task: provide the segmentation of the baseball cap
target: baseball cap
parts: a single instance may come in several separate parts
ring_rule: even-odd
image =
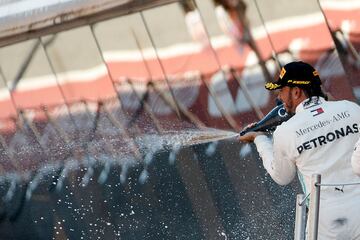
[[[272,83],[266,83],[264,87],[268,90],[274,90],[279,89],[285,86],[294,86],[303,87],[310,86],[321,85],[321,81],[318,73],[310,64],[300,61],[294,61],[296,62],[291,62],[287,64],[281,69],[278,80]]]

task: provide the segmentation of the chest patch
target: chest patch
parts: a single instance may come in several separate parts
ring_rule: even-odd
[[[355,123],[351,125],[347,125],[346,127],[342,127],[334,131],[326,133],[325,135],[321,135],[310,140],[304,142],[300,145],[297,148],[298,153],[300,154],[305,151],[308,150],[314,149],[321,146],[334,141],[340,138],[348,136],[350,134],[354,134],[359,132],[358,124],[356,123]]]

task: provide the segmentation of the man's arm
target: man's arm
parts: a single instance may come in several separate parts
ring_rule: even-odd
[[[295,176],[296,172],[296,167],[294,162],[289,158],[287,153],[288,147],[284,146],[285,141],[280,141],[277,139],[281,139],[278,132],[274,133],[274,139],[275,149],[271,139],[266,136],[264,132],[249,132],[244,135],[239,137],[239,140],[243,142],[254,142],[256,146],[260,156],[263,162],[264,167],[276,183],[280,185],[284,185],[288,184],[292,181]]]
[[[282,143],[277,140],[277,136],[274,136],[274,144],[271,139],[264,135],[260,135],[255,138],[254,142],[261,157],[262,158],[264,167],[270,175],[274,181],[280,185],[286,185],[290,183],[294,178],[296,174],[296,166],[294,162],[288,157],[287,148],[282,148]]]

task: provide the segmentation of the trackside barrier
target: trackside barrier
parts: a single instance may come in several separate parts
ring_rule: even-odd
[[[311,192],[306,196],[303,194],[297,194],[296,207],[295,225],[294,234],[294,240],[305,240],[306,236],[306,206],[305,202],[310,195],[310,200],[308,218],[308,222],[309,226],[307,226],[308,230],[308,235],[307,240],[317,240],[318,232],[319,209],[320,203],[320,197],[321,175],[319,174],[313,174],[311,184]]]
[[[294,240],[305,240],[305,235],[306,217],[306,206],[305,202],[306,198],[304,194],[297,194],[296,205],[295,225],[294,234]]]
[[[303,194],[297,194],[296,208],[295,225],[294,236],[294,240],[306,240],[304,239],[311,240],[318,240],[318,226],[319,218],[320,196],[321,186],[341,186],[356,185],[360,185],[360,182],[352,183],[336,183],[326,184],[328,183],[322,184],[321,181],[321,174],[313,174],[311,184],[311,192],[306,196]],[[307,239],[306,236],[306,206],[305,202],[310,195],[310,200],[308,218],[308,224],[307,228],[308,230],[308,234]]]
[[[311,184],[311,192],[306,196],[303,194],[297,194],[296,207],[295,225],[294,234],[294,240],[305,240],[306,236],[306,200],[310,195],[310,200],[308,218],[308,235],[307,240],[317,240],[318,228],[319,211],[320,201],[320,197],[321,175],[319,174],[313,174]]]
[[[318,227],[319,213],[320,199],[321,175],[319,174],[313,174],[312,176],[311,185],[310,202],[309,209],[309,213],[308,217],[309,219],[308,223],[309,223],[308,229],[308,233],[309,235],[307,239],[310,240],[317,240],[318,236]]]

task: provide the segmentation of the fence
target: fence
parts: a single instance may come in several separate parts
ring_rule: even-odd
[[[308,216],[308,240],[318,240],[318,226],[319,218],[320,210],[319,212],[320,204],[320,198],[321,186],[341,186],[356,185],[360,185],[360,182],[350,183],[330,183],[332,184],[325,183],[321,183],[321,174],[313,174],[312,178],[311,187],[311,192],[306,196],[303,194],[297,194],[296,207],[295,225],[294,236],[294,240],[305,240],[306,234],[306,205],[305,203],[310,195],[310,202]]]

